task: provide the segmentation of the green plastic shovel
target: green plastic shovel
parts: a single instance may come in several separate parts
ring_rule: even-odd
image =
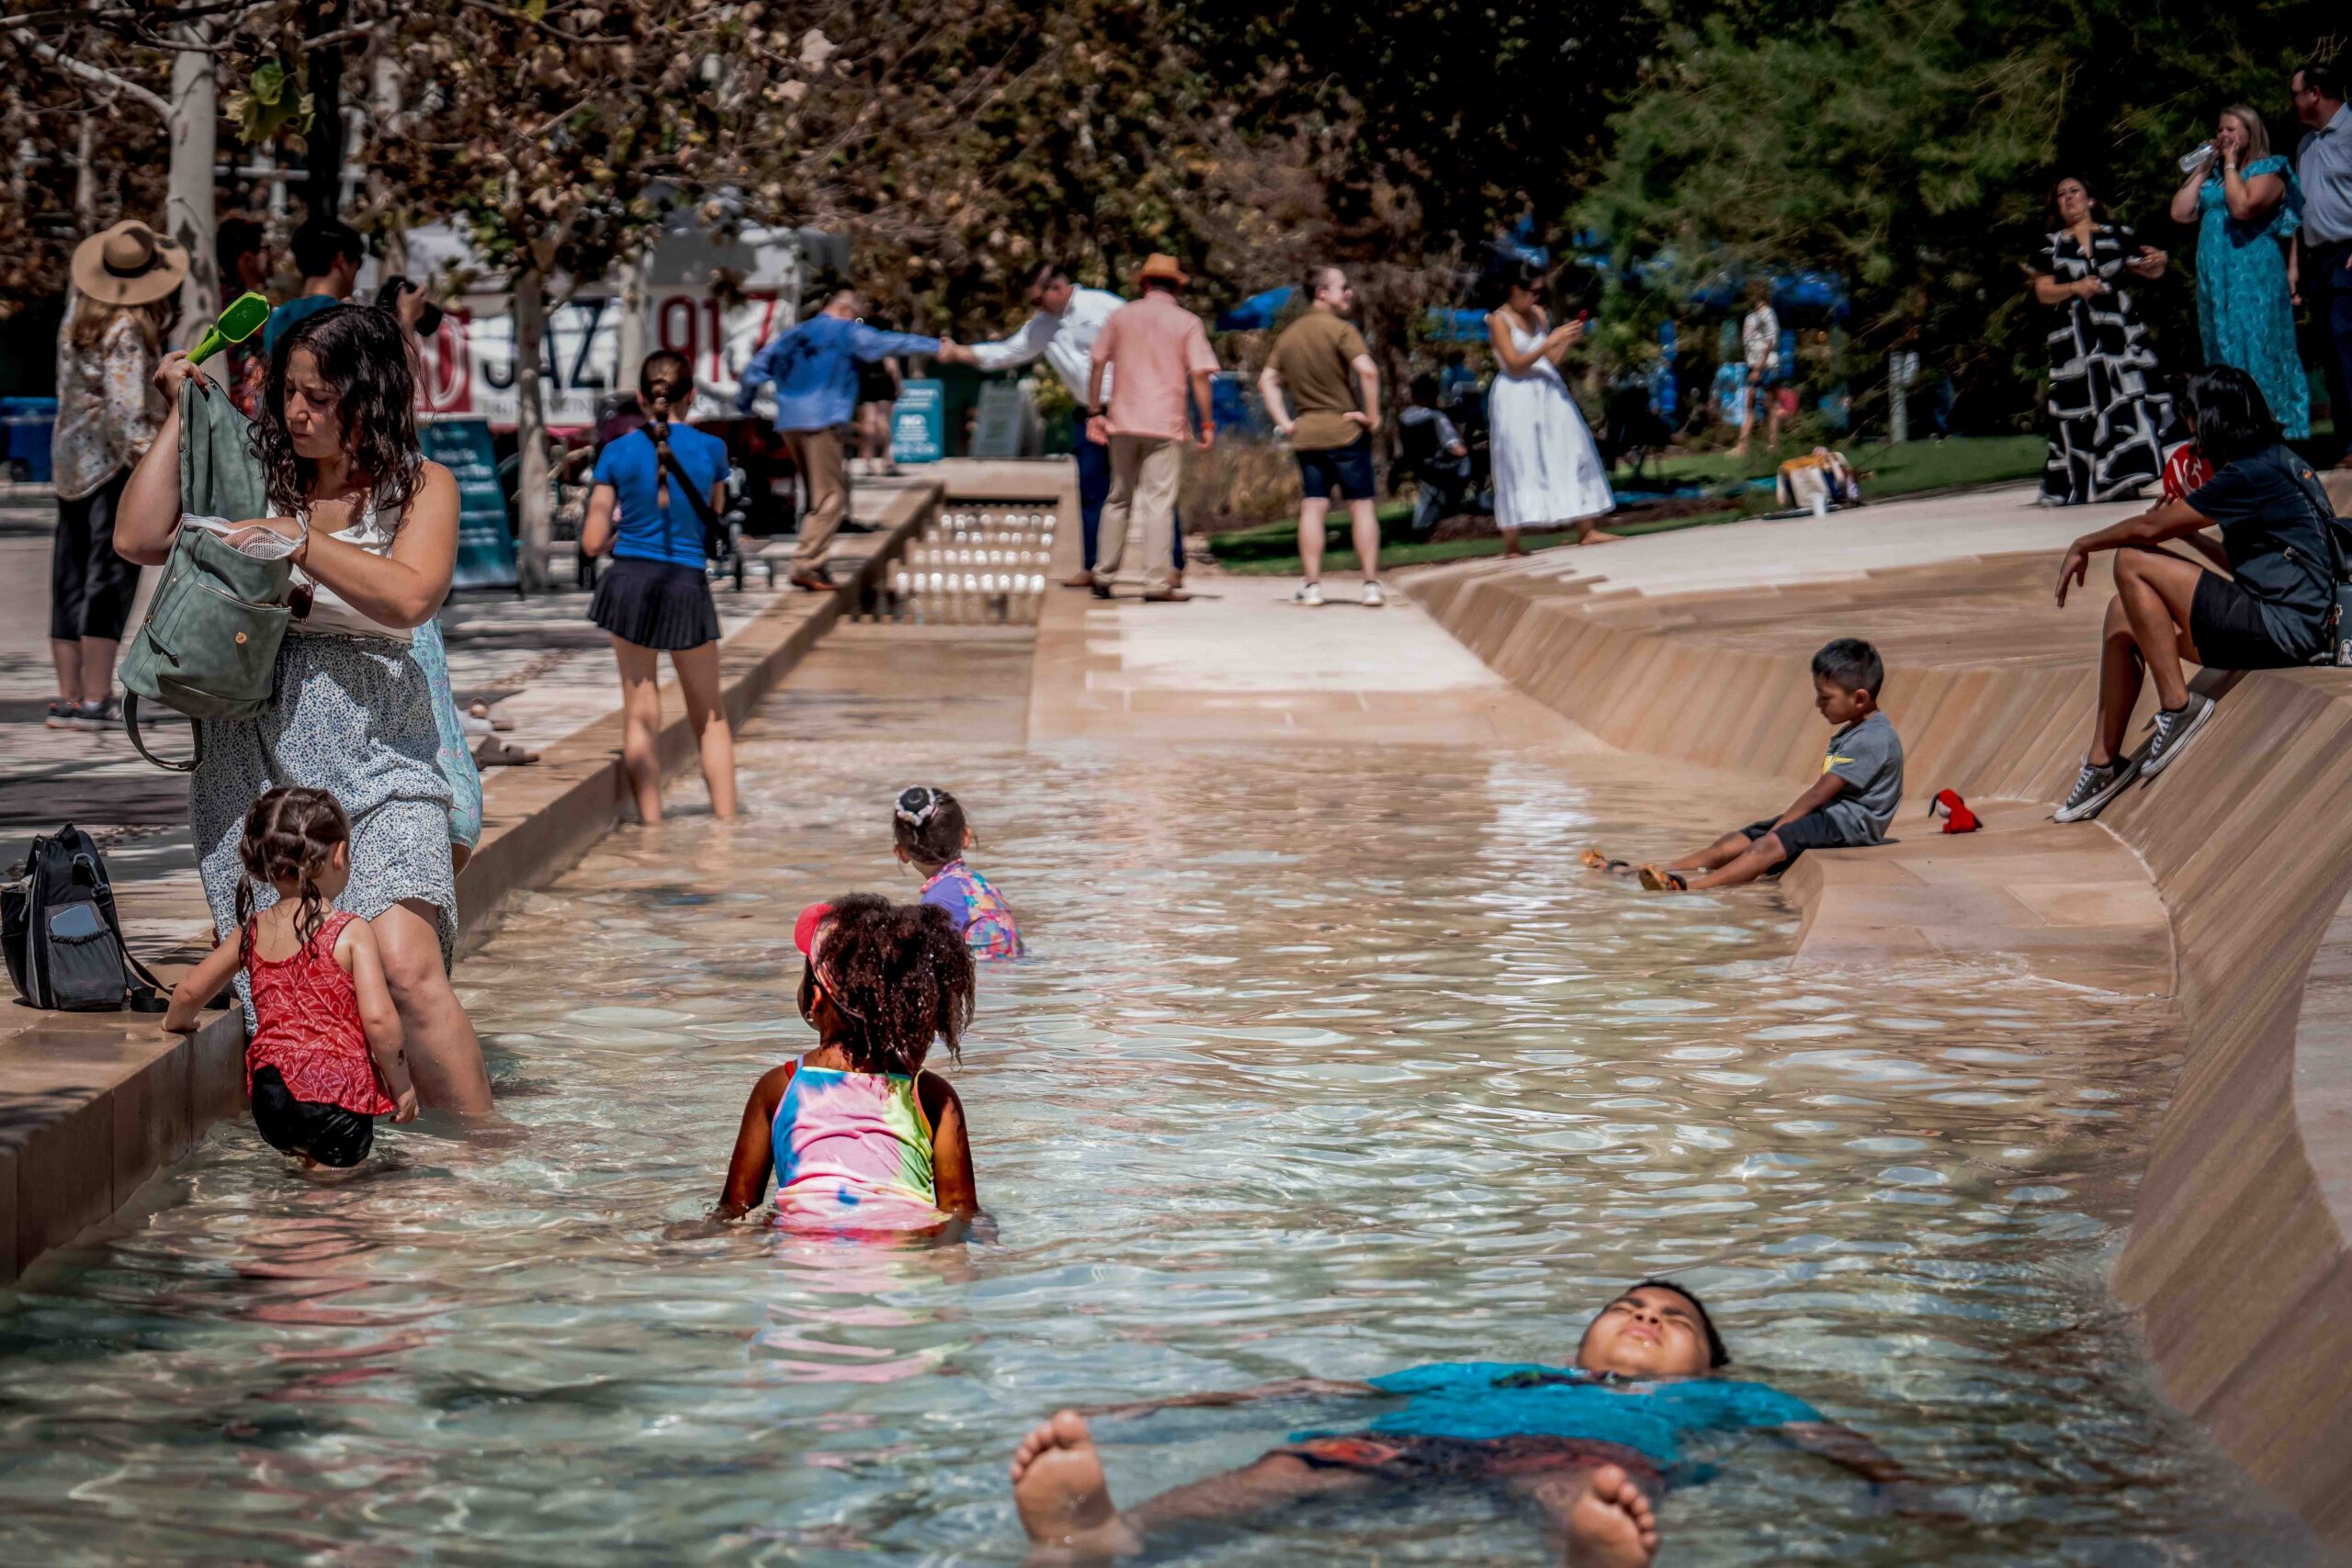
[[[227,345],[243,343],[261,329],[271,314],[272,307],[266,297],[258,292],[248,292],[232,302],[205,333],[190,355],[191,362],[199,364]]]

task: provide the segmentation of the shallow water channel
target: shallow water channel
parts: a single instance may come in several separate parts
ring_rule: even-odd
[[[1002,749],[922,728],[919,704],[800,725],[787,703],[753,726],[742,758],[748,818],[622,829],[553,887],[529,896],[459,979],[488,1039],[512,1137],[386,1129],[375,1168],[335,1185],[295,1178],[243,1122],[220,1125],[128,1219],[0,1297],[0,1557],[11,1562],[1008,1562],[1021,1556],[1002,1463],[1022,1427],[1059,1405],[1451,1359],[1567,1360],[1589,1311],[1634,1275],[1679,1268],[1714,1300],[1741,1371],[1796,1393],[1941,1481],[1967,1523],[1889,1517],[1859,1482],[1765,1440],[1730,1449],[1664,1508],[1670,1562],[2283,1562],[2307,1550],[2161,1401],[2102,1285],[2173,1065],[2155,1045],[2162,1012],[1983,966],[1791,974],[1794,919],[1777,893],[1661,900],[1573,869],[1572,852],[1595,838],[1652,853],[1715,824],[1721,807],[1636,761],[1438,749]],[[988,1221],[974,1241],[900,1248],[817,1243],[704,1224],[751,1081],[808,1041],[793,1008],[792,912],[823,894],[915,886],[888,855],[887,801],[918,779],[957,788],[1038,957],[985,972],[981,1016],[958,1067]],[[1475,1493],[1299,1516],[1262,1533],[1195,1544],[1187,1561],[1539,1562],[1541,1532],[1508,1505]],[[1255,1410],[1176,1412],[1100,1427],[1115,1494],[1132,1501],[1348,1413],[1306,1401]]]

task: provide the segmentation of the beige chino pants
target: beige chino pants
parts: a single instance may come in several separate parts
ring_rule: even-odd
[[[808,512],[801,517],[791,569],[796,574],[822,569],[834,538],[846,513],[847,494],[843,442],[837,429],[787,432],[790,450],[807,482],[809,498]]]
[[[1094,583],[1106,590],[1115,581],[1132,528],[1140,528],[1147,593],[1163,593],[1170,588],[1172,534],[1184,442],[1170,438],[1114,434],[1110,438],[1111,488],[1101,516]]]

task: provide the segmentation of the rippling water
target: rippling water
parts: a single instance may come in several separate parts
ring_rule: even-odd
[[[1662,901],[1574,870],[1572,852],[1595,837],[1651,852],[1717,823],[1708,802],[1621,761],[1431,750],[971,751],[888,732],[824,748],[754,733],[743,755],[749,819],[627,829],[516,915],[460,976],[518,1137],[386,1129],[375,1168],[334,1185],[296,1179],[243,1122],[220,1126],[110,1237],[51,1259],[0,1314],[0,1554],[11,1561],[858,1562],[1018,1560],[1002,1460],[1023,1427],[1060,1404],[1468,1357],[1566,1360],[1589,1311],[1630,1276],[1680,1268],[1713,1299],[1743,1371],[1796,1393],[1942,1481],[1968,1524],[1886,1517],[1858,1482],[1764,1441],[1665,1506],[1670,1562],[2278,1562],[2304,1555],[2299,1530],[2250,1505],[2195,1430],[2163,1406],[2101,1285],[2173,1064],[2149,1044],[2161,1015],[1986,967],[1791,975],[1792,918],[1775,894]],[[763,1068],[802,1049],[790,917],[804,900],[861,886],[912,891],[888,853],[886,801],[900,784],[935,776],[963,793],[1038,959],[990,971],[958,1082],[989,1223],[972,1243],[888,1250],[707,1226],[744,1094]],[[1515,1511],[1476,1495],[1301,1517],[1193,1551],[1201,1561],[1538,1561],[1543,1538]],[[1131,1502],[1340,1415],[1301,1404],[1103,1424],[1114,1493]]]

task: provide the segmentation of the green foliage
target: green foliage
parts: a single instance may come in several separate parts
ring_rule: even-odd
[[[281,130],[290,129],[298,135],[308,135],[314,115],[314,98],[305,88],[305,73],[299,67],[291,73],[279,60],[264,60],[251,72],[245,92],[231,95],[223,106],[224,111],[238,122],[240,137],[248,145],[257,145],[274,140]]]
[[[1663,260],[1668,293],[1725,269],[1831,268],[1849,279],[1855,310],[1849,363],[1863,419],[1883,412],[1880,367],[1889,348],[1915,347],[1978,401],[2026,415],[2046,321],[2024,293],[2024,263],[2042,242],[2044,193],[2063,173],[2083,176],[2144,240],[2187,258],[2192,236],[2167,222],[2164,209],[2179,178],[2171,160],[2202,137],[2222,106],[2244,99],[2267,115],[2275,146],[2290,150],[2297,134],[2284,90],[2294,62],[2323,40],[2329,8],[2303,0],[2225,11],[2151,6],[2143,0],[1850,0],[1825,12],[1817,0],[1679,7],[1668,49],[1654,62],[1634,99],[1610,123],[1614,143],[1602,180],[1577,215],[1610,236],[1621,258]],[[2167,364],[2189,364],[2197,351],[2186,267],[2172,282],[2139,291]],[[1645,302],[1618,298],[1616,314],[1638,316]]]

